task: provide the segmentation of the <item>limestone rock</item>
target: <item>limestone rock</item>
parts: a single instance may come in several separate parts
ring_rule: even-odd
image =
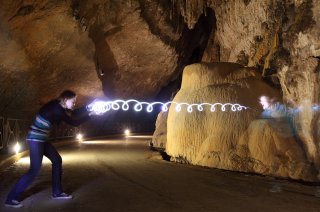
[[[320,37],[320,6],[319,1],[315,0],[297,1],[272,1],[264,0],[262,1],[225,1],[218,5],[213,5],[217,20],[217,29],[211,38],[212,42],[207,48],[207,56],[218,46],[220,61],[239,62],[245,65],[259,67],[264,77],[275,84],[281,86],[284,102],[292,106],[302,106],[309,109],[314,104],[319,104],[319,85],[318,81],[319,77]],[[316,115],[308,110],[304,110],[297,120],[297,125],[301,126],[298,132],[309,161],[315,163],[320,168],[319,149],[319,136],[316,136],[316,131],[318,119]]]
[[[310,108],[314,104],[319,104],[319,86],[320,48],[320,5],[318,0],[303,0],[299,1],[291,0],[287,1],[267,0],[256,1],[248,0],[244,1],[240,0],[230,1],[200,1],[189,1],[188,3],[175,1],[177,8],[183,8],[181,12],[190,27],[200,15],[206,12],[205,6],[209,7],[214,11],[214,15],[216,19],[216,28],[213,30],[204,54],[202,61],[211,62],[221,61],[236,62],[246,66],[252,66],[257,68],[262,74],[263,78],[282,90],[283,97],[283,101],[291,106],[301,106],[305,108]],[[318,116],[306,109],[300,115],[297,119],[297,125],[301,126],[298,132],[309,161],[315,163],[320,168],[320,162],[319,153],[320,149],[319,144],[320,138],[317,134],[317,124],[319,120]]]
[[[155,131],[153,135],[152,142],[153,146],[157,148],[161,148],[164,149],[166,145],[167,141],[167,124],[168,112],[160,112],[158,115],[156,122],[156,127]]]
[[[316,181],[317,170],[308,162],[304,151],[291,129],[290,124],[284,119],[258,119],[251,122],[247,130],[240,138],[236,149],[231,159],[234,164],[234,170],[260,173],[266,175],[296,179],[301,179],[307,181]],[[243,167],[244,163],[247,167]]]
[[[308,163],[303,150],[292,135],[284,136],[266,121],[254,121],[261,115],[262,109],[257,99],[262,95],[279,96],[278,92],[261,80],[261,76],[252,68],[246,68],[238,64],[230,63],[201,63],[187,66],[184,71],[181,89],[172,101],[179,102],[197,103],[204,102],[237,103],[249,107],[249,109],[236,112],[229,110],[222,112],[218,105],[216,111],[212,112],[207,108],[201,112],[187,112],[185,107],[178,113],[172,105],[169,109],[166,152],[177,161],[189,163],[197,165],[213,167],[224,169],[258,173],[304,180],[314,180],[316,175],[312,171],[312,166]]]

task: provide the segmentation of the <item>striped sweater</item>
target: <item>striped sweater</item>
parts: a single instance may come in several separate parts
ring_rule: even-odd
[[[73,118],[67,114],[65,109],[61,106],[58,100],[53,100],[46,104],[39,110],[27,136],[27,140],[32,141],[43,142],[47,141],[48,138],[53,125],[58,124],[62,121],[68,124],[73,126],[77,126],[89,119],[88,113],[85,109],[85,107],[75,110],[73,114],[78,115],[82,115],[82,117],[78,119]]]
[[[41,115],[38,114],[35,119],[33,123],[30,128],[31,128],[27,136],[27,140],[29,140],[43,142],[47,140],[50,134],[50,131],[52,124],[41,116]]]

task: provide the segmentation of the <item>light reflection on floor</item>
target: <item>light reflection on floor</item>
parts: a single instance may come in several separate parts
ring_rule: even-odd
[[[139,142],[138,139],[150,139],[153,137],[151,136],[127,136],[122,139],[104,140],[87,140],[79,142],[80,145],[92,145],[97,144],[102,145],[100,144],[115,145],[119,145],[119,143],[121,143],[127,145],[130,143],[134,143]],[[73,155],[75,154],[70,153],[68,154],[63,154],[63,163],[71,163],[75,162],[79,160],[78,156]],[[20,158],[17,162],[18,164],[29,165],[30,163],[30,157],[28,156]],[[51,164],[51,162],[48,158],[44,156],[43,159],[42,163],[45,164]]]
[[[126,136],[129,138],[139,138],[152,139],[153,136],[151,135],[149,136]]]
[[[68,163],[76,160],[76,157],[71,154],[63,154],[63,163],[67,162]],[[29,165],[30,163],[30,158],[31,157],[28,156],[20,158],[17,162],[19,164],[25,165]],[[44,156],[42,162],[42,164],[51,164],[51,162],[48,158]]]
[[[152,136],[126,136],[122,139],[105,140],[87,140],[79,142],[81,144],[117,144],[121,143],[136,142],[139,140],[137,139],[152,139]]]
[[[85,140],[87,141],[78,142],[81,144],[112,144],[118,142],[123,140],[93,140],[95,141]]]

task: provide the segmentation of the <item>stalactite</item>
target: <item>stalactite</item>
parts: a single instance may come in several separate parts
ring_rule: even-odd
[[[207,0],[172,0],[171,10],[173,13],[176,12],[180,13],[183,17],[184,18],[184,22],[187,23],[189,29],[193,29],[193,28],[201,14],[206,14],[206,10],[207,6],[208,5]],[[173,16],[175,14],[172,14],[172,18]]]

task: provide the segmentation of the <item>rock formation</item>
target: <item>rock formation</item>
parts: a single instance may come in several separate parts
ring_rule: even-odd
[[[257,67],[265,80],[272,82],[274,86],[280,86],[282,93],[284,102],[290,105],[299,105],[309,109],[314,104],[319,104],[319,87],[320,25],[320,9],[319,2],[315,0],[295,1],[278,1],[274,0],[252,1],[221,1],[214,3],[216,1],[211,1],[211,6],[215,12],[217,29],[211,38],[212,40],[207,47],[208,55],[212,55],[213,49],[219,52],[219,61],[237,62],[245,65]],[[314,114],[309,111],[305,111],[301,113],[298,121],[300,126],[299,135],[302,141],[309,160],[319,165],[319,161],[316,158],[319,153],[319,147],[316,145],[319,141],[316,128],[318,120]]]
[[[152,143],[154,147],[158,148],[165,149],[167,141],[167,124],[168,112],[160,112],[158,115],[156,122],[156,128],[154,133],[153,134]]]
[[[199,103],[205,102],[212,103],[237,103],[249,107],[248,109],[234,112],[230,107],[224,112],[217,105],[216,112],[211,112],[209,107],[203,111],[190,113],[184,108],[178,113],[174,106],[170,106],[167,125],[167,137],[166,152],[172,157],[174,161],[224,169],[258,173],[282,177],[312,181],[316,179],[316,172],[314,167],[309,163],[305,152],[291,131],[290,123],[285,120],[272,120],[258,119],[263,111],[258,99],[261,95],[279,97],[278,92],[270,86],[261,80],[258,72],[251,68],[247,68],[235,63],[202,63],[187,66],[184,71],[181,89],[172,101],[178,102]]]
[[[319,156],[319,115],[309,110],[315,104],[319,104],[319,77],[320,45],[320,11],[319,2],[315,0],[289,1],[278,1],[274,0],[270,1],[265,0],[261,1],[242,1],[238,0],[234,1],[198,1],[174,1],[176,10],[182,14],[191,29],[200,15],[205,13],[208,7],[214,11],[216,22],[216,30],[212,31],[209,41],[203,56],[202,61],[211,62],[221,61],[236,62],[246,66],[254,66],[262,75],[263,79],[281,91],[283,102],[290,106],[299,106],[305,108],[296,118],[297,132],[308,161],[314,164],[319,169],[320,165]]]

